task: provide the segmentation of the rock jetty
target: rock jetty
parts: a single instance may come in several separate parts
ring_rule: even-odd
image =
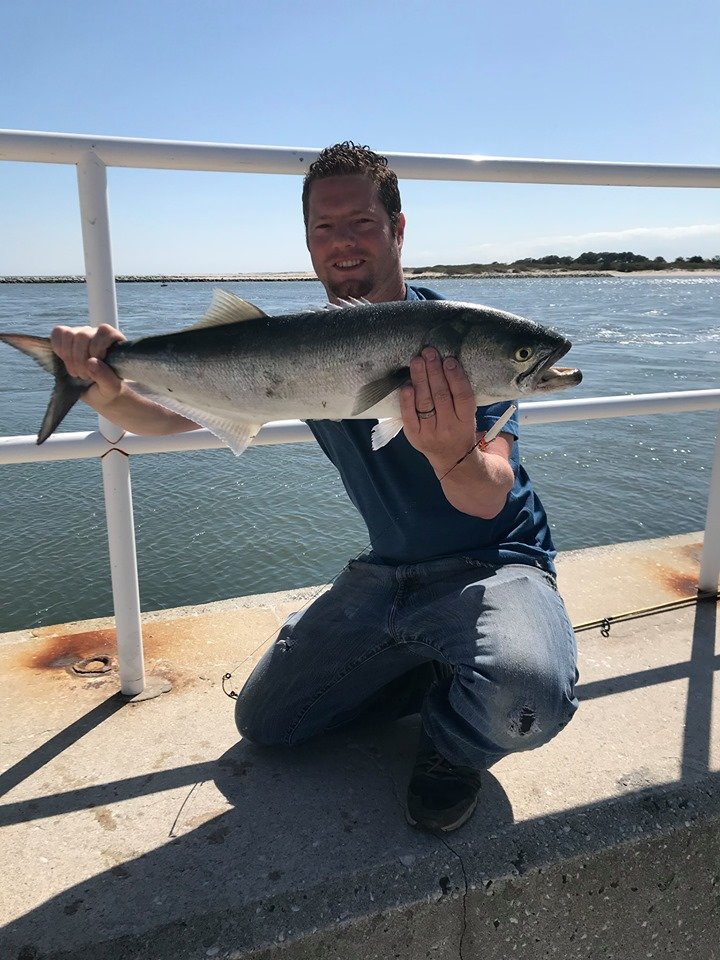
[[[276,281],[311,281],[317,279],[314,273],[292,272],[285,273],[230,274],[212,275],[119,275],[114,279],[119,283],[156,283],[201,282]],[[0,276],[0,283],[85,283],[85,277],[81,275],[68,275],[46,276],[34,275],[36,276]]]

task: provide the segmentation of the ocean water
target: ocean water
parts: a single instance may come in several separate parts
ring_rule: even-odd
[[[333,468],[313,443],[251,449],[239,459],[226,450],[134,457],[132,471],[142,609],[151,610],[326,582],[368,543],[365,527],[348,500]],[[716,388],[720,369],[720,278],[621,278],[445,280],[429,284],[448,298],[483,303],[531,317],[566,334],[574,343],[566,361],[583,369],[584,383],[561,396],[586,397]],[[628,418],[526,427],[521,440],[524,460],[547,511],[559,551],[703,529],[718,413]],[[113,613],[100,467],[93,461],[0,466],[0,632]],[[213,283],[119,284],[118,301],[121,326],[128,337],[180,329],[201,317],[210,301]],[[83,285],[0,285],[0,329],[46,335],[55,324],[87,323],[86,291]],[[36,433],[49,397],[49,377],[20,354],[0,345],[0,436]],[[322,287],[313,282],[242,282],[222,285],[273,314],[289,312],[323,302]],[[94,429],[94,412],[79,403],[60,429]]]

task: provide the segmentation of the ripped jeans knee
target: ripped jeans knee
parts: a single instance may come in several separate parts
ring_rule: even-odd
[[[489,713],[489,726],[486,737],[504,754],[537,748],[552,740],[570,721],[577,709],[577,701],[572,691],[558,689],[552,697],[547,690],[533,692],[531,687],[509,701],[503,696],[499,697],[500,703],[496,704],[497,709]]]

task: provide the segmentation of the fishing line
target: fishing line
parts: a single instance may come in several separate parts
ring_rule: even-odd
[[[439,484],[455,469],[462,463],[477,449],[484,451],[488,444],[495,439],[516,411],[518,406],[512,402],[488,430],[481,433],[476,443],[439,478]],[[373,545],[371,540],[365,546],[340,569],[332,579],[320,587],[318,591],[309,597],[295,613],[300,614],[328,588],[332,586],[341,574],[349,568],[349,564],[363,555]],[[237,699],[238,695],[236,691],[226,689],[226,683],[231,680],[234,673],[249,660],[274,637],[277,631],[273,631],[270,635],[257,646],[231,671],[224,674],[222,678],[222,688],[224,693],[232,699]],[[396,523],[412,510],[413,503],[407,509],[392,519]]]

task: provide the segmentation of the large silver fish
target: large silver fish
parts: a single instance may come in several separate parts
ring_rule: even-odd
[[[230,293],[218,290],[204,319],[187,330],[112,345],[104,361],[138,392],[209,429],[237,454],[241,454],[265,422],[284,419],[392,418],[374,427],[373,448],[384,446],[402,428],[397,390],[409,381],[409,361],[427,346],[435,346],[441,355],[458,357],[467,373],[480,405],[564,389],[582,381],[580,370],[552,366],[571,348],[568,339],[531,321],[484,306],[448,301],[413,301],[372,304],[356,300],[341,307],[273,317]],[[55,387],[38,435],[38,444],[49,437],[91,382],[70,376],[46,338],[6,333],[0,339],[27,354],[55,377]]]

